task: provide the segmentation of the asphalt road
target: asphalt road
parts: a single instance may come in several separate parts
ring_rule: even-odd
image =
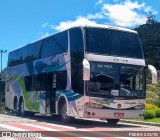
[[[23,140],[28,139],[44,139],[61,140],[65,139],[74,140],[78,139],[97,140],[110,140],[114,139],[133,140],[140,140],[144,139],[149,140],[154,139],[158,139],[160,138],[156,135],[160,136],[160,127],[156,126],[142,125],[138,124],[124,123],[120,122],[116,125],[110,125],[105,121],[96,120],[92,120],[76,119],[69,124],[63,124],[59,118],[58,116],[43,116],[37,115],[34,117],[30,117],[26,118],[10,115],[4,115],[0,114],[0,140],[9,140],[22,139],[23,136]],[[12,132],[12,133],[7,135],[9,135],[15,136],[14,137],[6,136],[7,134],[3,133],[3,138],[2,136],[2,132]],[[22,132],[21,134],[17,134],[18,132]],[[29,132],[33,132],[34,130],[35,134]],[[23,133],[26,132],[28,133]],[[39,137],[42,136],[44,137]],[[30,138],[25,138],[28,137]]]

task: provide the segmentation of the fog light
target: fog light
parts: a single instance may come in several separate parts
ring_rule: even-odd
[[[121,108],[121,104],[119,104],[118,103],[117,108]]]

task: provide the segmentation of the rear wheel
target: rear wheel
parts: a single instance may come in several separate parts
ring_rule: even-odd
[[[13,113],[16,113],[14,114],[19,115],[18,104],[17,98],[15,98],[14,101],[14,108]]]
[[[35,114],[35,112],[33,112],[25,111],[24,107],[24,103],[23,98],[20,102],[19,107],[19,115],[22,116],[26,116],[33,117]]]
[[[61,120],[65,123],[69,123],[73,118],[67,115],[67,106],[66,102],[63,102],[61,106],[60,111]]]
[[[24,107],[24,103],[23,99],[22,99],[19,104],[19,115],[21,116],[25,116],[26,113]]]
[[[107,119],[107,122],[112,125],[114,125],[118,123],[119,121],[119,119]]]

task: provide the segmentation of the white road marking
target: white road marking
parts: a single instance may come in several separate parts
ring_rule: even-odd
[[[24,125],[34,127],[41,129],[43,129],[47,131],[58,131],[58,133],[60,133],[71,136],[72,137],[78,137],[83,139],[94,140],[104,140],[100,138],[89,137],[85,137],[85,135],[77,134],[76,134],[72,132],[65,132],[61,130],[50,128],[42,126],[35,125],[29,124],[22,124]],[[63,132],[60,132],[61,131]]]
[[[14,131],[26,131],[26,132],[30,130],[28,130],[19,128],[12,126],[11,126],[4,124],[0,124],[0,127],[8,129]],[[39,138],[37,139],[48,140],[60,140],[62,139],[51,137],[36,137],[36,139]],[[8,137],[8,138],[5,139],[7,140],[15,140],[17,139],[13,138]],[[31,136],[30,138],[32,138]],[[3,138],[2,140],[4,140]]]
[[[78,129],[74,127],[60,125],[56,124],[52,124],[46,123],[47,125],[56,126],[63,127],[64,128],[68,128],[74,130],[75,130],[79,131],[77,130],[82,131],[89,131],[90,133],[94,133],[95,134],[96,133],[105,137],[108,137],[106,136],[110,137],[114,137],[119,139],[130,140],[142,140],[138,138],[124,137],[119,136],[121,135],[111,134],[107,133],[107,130],[106,133],[101,132],[97,132],[93,130],[85,129]]]

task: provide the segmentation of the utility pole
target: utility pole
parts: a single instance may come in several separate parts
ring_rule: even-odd
[[[3,49],[0,50],[1,56],[1,79],[2,77],[2,54],[7,52],[7,50],[1,50]]]
[[[0,79],[0,113],[4,111],[3,107],[4,109],[4,105],[5,95],[4,97],[5,93],[5,82],[3,81],[1,81],[2,79],[2,57],[3,53],[6,53],[7,51],[8,50],[4,50],[0,49],[1,57],[1,70]]]

